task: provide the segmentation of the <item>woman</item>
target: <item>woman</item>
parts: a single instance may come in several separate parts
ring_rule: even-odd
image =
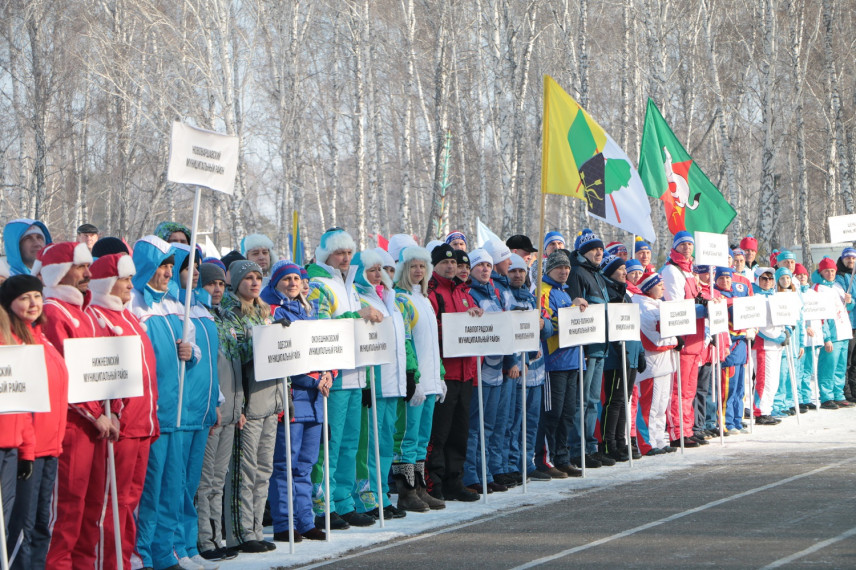
[[[290,431],[294,540],[298,542],[305,538],[311,540],[326,540],[326,533],[315,526],[315,517],[313,512],[311,471],[318,457],[323,427],[323,398],[327,397],[332,381],[332,373],[325,371],[289,377],[294,410]],[[308,311],[310,307],[302,291],[303,286],[300,269],[297,265],[288,261],[279,261],[273,267],[270,281],[261,294],[262,299],[271,306],[274,319],[284,323],[300,320],[309,320]],[[281,418],[277,425],[276,443],[274,453],[274,469],[270,487],[270,503],[275,541],[288,541],[288,512],[287,459],[285,418]]]
[[[275,544],[264,540],[262,523],[270,478],[272,471],[278,414],[284,410],[284,391],[281,379],[261,382],[256,382],[254,374],[252,332],[253,326],[271,324],[270,306],[260,299],[263,278],[261,269],[256,263],[246,260],[231,262],[229,269],[232,292],[220,303],[230,310],[228,317],[242,365],[241,373],[244,401],[242,414],[247,419],[242,429],[236,434],[231,466],[226,489],[226,500],[232,509],[232,516],[226,519],[227,546],[251,553],[276,550]]]
[[[401,438],[396,441],[392,467],[393,476],[396,480],[399,497],[398,504],[399,509],[423,512],[429,509],[445,509],[445,502],[427,494],[425,475],[425,463],[432,425],[435,402],[438,396],[442,399],[445,389],[444,372],[440,355],[437,319],[427,295],[429,278],[433,270],[428,250],[412,245],[401,252],[395,275],[396,287],[396,303],[405,319],[405,328],[411,331],[411,340],[405,344],[408,352],[413,352],[419,372],[419,382],[409,403],[400,400],[398,406],[399,427],[404,429]]]
[[[803,344],[803,338],[805,334],[805,323],[800,312],[796,326],[786,326],[790,333],[788,340],[791,360],[788,360],[787,348],[783,351],[779,386],[775,396],[772,414],[774,418],[781,418],[796,414],[789,363],[793,363],[795,376],[798,385],[801,374],[802,357],[804,353]],[[785,267],[779,267],[775,273],[777,293],[785,292],[794,294],[795,298],[801,295],[793,281],[792,271]],[[801,301],[797,304],[801,306]]]
[[[52,499],[59,458],[62,452],[62,444],[66,429],[68,406],[68,373],[62,356],[43,334],[41,328],[45,321],[43,313],[42,283],[38,278],[28,275],[19,275],[8,278],[0,287],[0,304],[8,313],[14,342],[21,344],[39,344],[43,346],[48,379],[50,411],[32,414],[32,427],[34,435],[34,448],[23,448],[18,461],[18,478],[10,523],[7,528],[10,568],[31,569],[44,568],[52,532]]]
[[[753,410],[756,425],[776,425],[782,421],[771,416],[775,395],[778,389],[783,350],[783,346],[789,343],[790,332],[785,326],[771,326],[759,327],[753,348],[756,365],[755,393],[753,397]],[[775,271],[769,267],[759,267],[755,269],[756,282],[753,286],[754,295],[772,296],[775,292]]]
[[[357,512],[378,517],[381,500],[385,518],[402,518],[406,513],[392,505],[388,497],[388,477],[393,460],[393,442],[399,399],[405,397],[409,401],[413,394],[419,375],[415,363],[406,359],[404,318],[396,304],[391,282],[383,267],[383,259],[376,251],[366,250],[354,256],[353,264],[357,266],[355,284],[361,300],[382,314],[384,318],[391,318],[395,331],[396,360],[391,363],[368,368],[369,380],[374,383],[377,398],[376,403],[380,457],[381,490],[377,489],[376,474],[376,460],[374,450],[374,435],[370,420],[371,415],[365,406],[362,411],[362,431],[357,458],[357,480],[353,495]],[[363,403],[370,403],[369,388],[365,388]]]

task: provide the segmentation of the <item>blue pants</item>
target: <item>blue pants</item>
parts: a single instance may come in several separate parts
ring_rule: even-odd
[[[463,484],[469,486],[482,482],[480,434],[479,429],[479,400],[476,393],[471,399],[470,406],[470,414],[466,460],[464,465]],[[484,411],[483,409],[484,438],[486,447],[487,469],[487,480],[484,484],[493,482],[493,474],[490,467],[496,464],[500,459],[498,451],[491,448],[491,443],[494,433],[501,394],[502,385],[490,386],[482,384]]]
[[[45,564],[51,537],[51,522],[53,494],[58,465],[58,457],[47,457],[35,458],[32,476],[28,480],[18,479],[14,496],[15,501],[12,515],[7,527],[9,560],[11,569],[27,570],[45,568]]]
[[[516,379],[512,379],[506,376],[500,388],[500,394],[494,430],[491,440],[487,442],[489,471],[494,475],[508,473],[515,470],[510,468],[508,462],[509,448],[513,443],[510,439],[514,417],[515,407],[520,388]]]
[[[295,530],[300,533],[307,532],[315,528],[312,500],[312,484],[311,477],[312,469],[317,459],[323,433],[323,424],[312,422],[291,422],[290,427],[291,434],[292,492]],[[274,532],[288,532],[288,501],[287,454],[285,424],[278,421],[273,468],[273,475],[270,481],[269,500]]]
[[[177,563],[173,550],[177,528],[182,524],[182,510],[186,460],[182,450],[181,435],[174,432],[163,432],[151,445],[144,487],[137,515],[137,550],[144,566],[150,566],[158,570],[173,566]]]
[[[605,358],[601,357],[587,357],[586,362],[586,369],[583,375],[584,415],[581,422],[574,422],[570,432],[568,444],[571,457],[580,457],[580,434],[576,426],[584,426],[586,447],[585,454],[595,454],[598,450],[598,442],[595,436],[595,430],[600,414],[601,403],[600,399]],[[578,410],[574,413],[579,414]]]
[[[786,352],[783,351],[783,355],[781,365],[781,374],[779,386],[774,400],[773,411],[776,414],[780,414],[795,406],[792,387],[790,369]],[[801,376],[801,372],[800,368],[803,361],[798,357],[798,351],[793,356],[793,362],[795,370],[795,376],[797,380],[797,389],[799,389],[799,384]]]
[[[535,449],[534,449],[541,409],[542,391],[542,386],[533,386],[526,388],[526,456],[523,458],[521,438],[523,410],[522,409],[522,387],[514,380],[514,390],[510,413],[512,419],[507,438],[508,443],[504,455],[506,463],[505,472],[513,472],[528,473],[536,469],[534,462]]]
[[[717,406],[715,385],[713,380],[713,363],[703,365],[699,368],[697,392],[694,401],[694,425],[693,429],[696,434],[708,429],[714,429],[716,426],[716,420]]]
[[[361,407],[362,391],[358,389],[331,391],[328,397],[329,453],[329,462],[331,509],[338,514],[345,514],[355,510],[352,494],[356,478],[356,455],[360,437]],[[323,515],[325,506],[323,472],[323,446],[319,452],[318,460],[312,473],[314,510],[317,515]]]
[[[535,464],[538,470],[545,470],[551,467],[562,467],[570,464],[570,455],[568,447],[569,432],[572,431],[573,423],[579,421],[578,409],[579,405],[579,382],[580,376],[578,370],[548,372],[543,395],[544,402],[536,436],[536,451]]]
[[[365,407],[362,411],[361,433],[359,439],[359,447],[356,457],[356,482],[354,486],[353,499],[357,512],[364,513],[378,507],[378,495],[383,498],[383,508],[392,505],[388,497],[388,479],[393,460],[393,443],[400,397],[377,398],[376,403],[378,430],[378,443],[380,458],[380,473],[381,489],[378,493],[377,478],[377,466],[374,442],[373,411]]]
[[[186,474],[183,496],[183,506],[181,510],[181,524],[176,528],[174,548],[179,558],[187,556],[192,557],[199,553],[197,548],[198,530],[198,516],[195,504],[195,499],[201,477],[209,428],[190,430],[177,430],[174,435],[181,439],[181,446],[186,462],[185,470]]]
[[[399,409],[399,415],[404,414],[404,429],[399,448],[394,455],[393,459],[394,463],[407,463],[414,464],[418,461],[425,461],[427,453],[427,447],[430,439],[433,422],[433,416],[437,395],[428,395],[423,403],[419,406],[410,406],[408,402],[403,402]],[[399,426],[403,422],[399,416]]]
[[[725,429],[734,429],[738,430],[742,429],[742,422],[744,405],[743,401],[745,388],[745,364],[741,364],[728,367],[723,366],[724,385],[722,393],[726,395],[725,406]]]
[[[831,352],[826,352],[825,349],[821,349],[818,361],[818,377],[821,402],[832,401],[840,401],[844,399],[844,384],[846,380],[848,340],[832,341],[833,348]]]
[[[17,468],[17,460],[18,452],[17,448],[2,448],[0,451],[0,488],[2,488],[2,512],[7,530],[7,535],[16,494]]]
[[[805,347],[805,352],[803,356],[800,360],[800,365],[797,373],[799,378],[798,387],[800,404],[808,404],[812,402],[812,388],[814,368],[814,360],[811,352],[817,352],[817,347]]]

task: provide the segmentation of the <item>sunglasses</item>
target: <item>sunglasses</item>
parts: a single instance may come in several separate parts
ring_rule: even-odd
[[[775,279],[772,277],[766,276],[762,276],[758,279],[764,281],[772,281]]]

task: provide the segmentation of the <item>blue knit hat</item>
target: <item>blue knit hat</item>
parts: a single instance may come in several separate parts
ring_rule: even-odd
[[[710,265],[694,265],[693,268],[693,273],[698,274],[705,274],[710,273],[711,267]]]
[[[634,247],[634,253],[644,250],[651,250],[650,245],[641,237],[637,236],[636,241]]]
[[[655,272],[651,272],[643,275],[641,279],[637,284],[637,285],[643,293],[647,293],[657,284],[662,282],[662,278],[660,274]]]
[[[565,239],[561,233],[557,231],[549,231],[545,236],[543,246],[545,250],[548,244],[554,241],[561,241],[563,245],[567,243]]]
[[[842,252],[841,256],[842,258],[849,257],[856,257],[856,249],[855,249],[851,247],[846,247]],[[781,256],[778,258],[781,259]]]
[[[635,259],[630,259],[625,262],[625,267],[628,273],[632,271],[639,271],[644,273],[644,268],[640,261]]]
[[[733,276],[733,270],[728,267],[717,267],[715,273],[715,280],[717,280],[723,275],[731,277]]]
[[[610,277],[617,269],[623,265],[625,265],[625,261],[620,257],[616,255],[609,255],[603,259],[600,265],[600,272],[607,277]]]
[[[780,262],[784,260],[796,260],[794,253],[788,250],[783,250],[778,253],[777,262]],[[856,250],[849,248],[853,251],[853,255],[856,256]]]
[[[273,288],[275,288],[278,282],[287,275],[292,274],[298,275],[300,278],[300,267],[289,260],[280,260],[274,264],[271,272],[270,283]]]
[[[694,240],[693,235],[686,231],[679,231],[674,235],[672,248],[676,249],[678,245],[687,242],[694,244]]]
[[[599,248],[603,249],[604,245],[602,241],[591,229],[586,228],[580,232],[579,232],[574,242],[574,248],[581,256],[594,249]]]

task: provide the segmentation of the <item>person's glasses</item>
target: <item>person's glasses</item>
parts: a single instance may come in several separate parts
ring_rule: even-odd
[[[767,276],[762,276],[761,275],[760,280],[765,281],[771,281],[775,278]]]

